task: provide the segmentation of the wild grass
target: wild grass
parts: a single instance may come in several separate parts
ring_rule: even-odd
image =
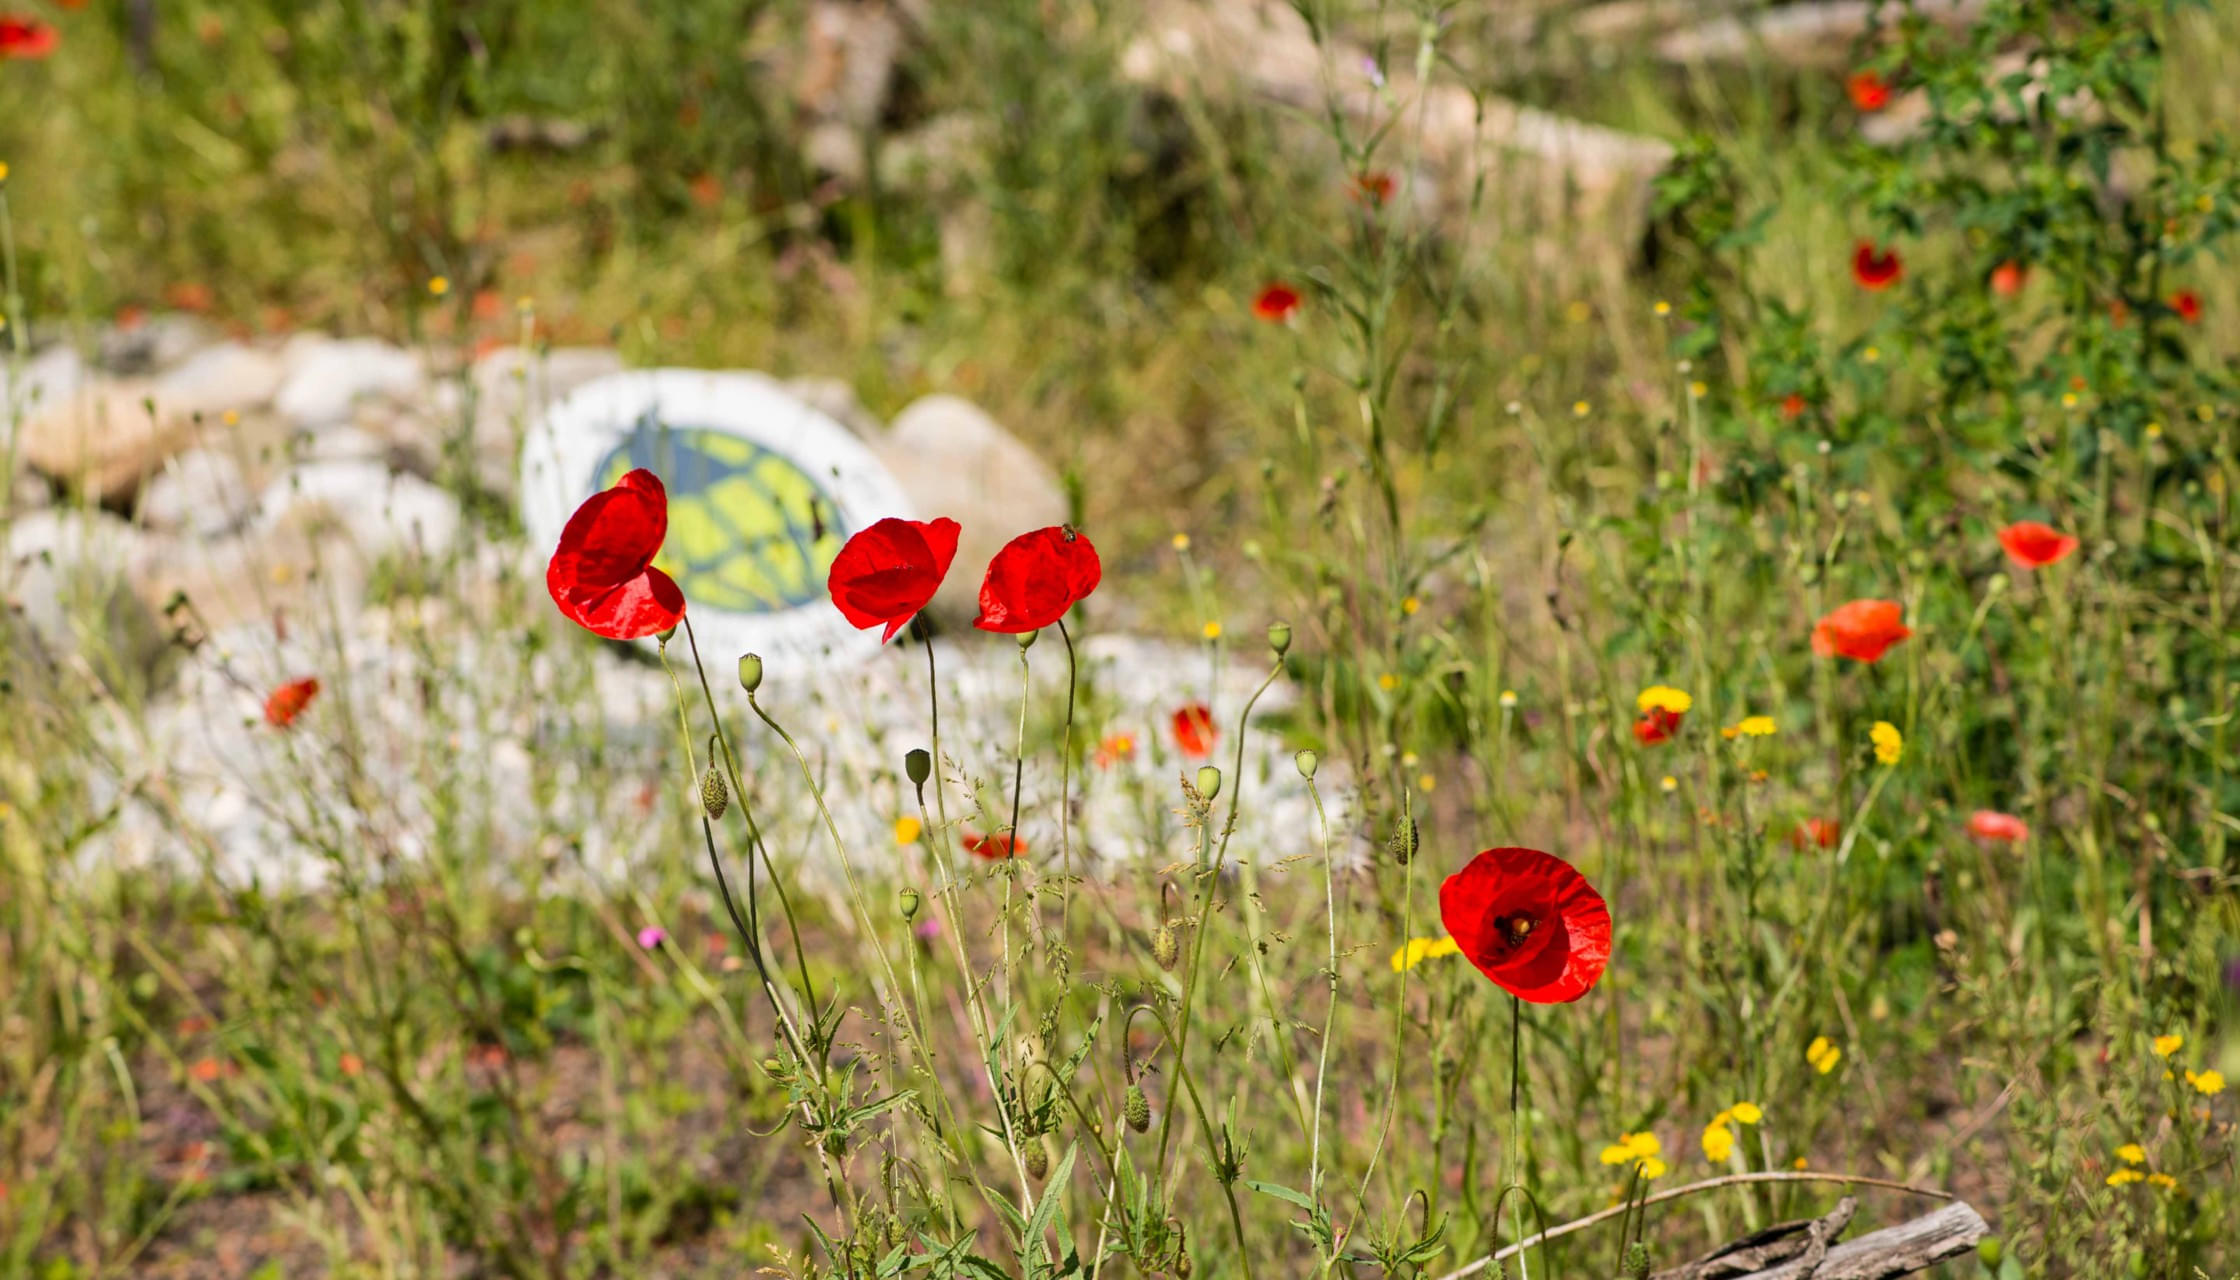
[[[2186,1276],[2234,1269],[2233,1102],[2201,1074],[2233,1071],[2235,908],[2234,340],[2233,16],[2187,5],[1992,6],[1995,37],[2046,39],[2109,115],[1988,127],[1965,110],[1992,47],[1915,31],[1884,69],[1949,93],[1954,130],[1888,153],[1859,145],[1840,76],[1768,65],[1679,72],[1629,52],[1604,65],[1447,6],[1359,5],[1324,17],[1407,67],[1431,31],[1443,75],[1686,144],[1649,244],[1620,274],[1577,270],[1562,228],[1364,208],[1337,157],[1404,172],[1405,125],[1380,141],[1218,93],[1164,101],[1118,74],[1138,17],[1124,6],[989,3],[932,9],[903,68],[908,123],[958,111],[986,127],[916,184],[818,184],[785,86],[790,7],[416,2],[168,8],[137,48],[126,4],[47,12],[67,41],[48,62],[0,65],[11,360],[203,286],[224,325],[376,332],[453,359],[483,333],[475,296],[528,297],[543,340],[617,343],[633,363],[751,366],[844,378],[882,414],[936,388],[974,397],[1065,469],[1108,572],[1068,640],[1131,631],[1202,646],[1168,701],[1128,701],[1085,668],[1069,720],[1060,636],[944,671],[941,752],[921,810],[903,753],[936,747],[920,648],[898,641],[864,700],[774,669],[749,703],[726,655],[667,645],[669,671],[597,646],[558,619],[533,574],[485,574],[477,548],[520,549],[501,511],[440,561],[401,566],[375,617],[171,654],[161,680],[265,687],[317,668],[327,700],[253,756],[214,759],[317,884],[260,884],[229,868],[211,820],[176,799],[162,689],[121,678],[95,612],[65,653],[9,627],[0,796],[0,1275],[328,1275],[1447,1274],[1526,1233],[1699,1177],[1801,1170],[1944,1188],[1981,1208],[2002,1243],[1945,1275]],[[1617,923],[1609,974],[1581,1004],[1524,1008],[1517,1076],[1508,1003],[1460,957],[1392,963],[1409,939],[1439,937],[1438,883],[1482,847],[1550,849],[1597,882]],[[1532,1252],[1530,1274],[1613,1274],[1634,1232],[1661,1268],[1757,1226],[1825,1210],[1839,1184],[1753,1183],[1688,1197]],[[1811,655],[1813,620],[1854,596],[1901,600],[1914,635],[1872,666]],[[594,140],[565,154],[493,152],[487,126],[516,114],[592,123]],[[1992,531],[2027,516],[2084,538],[2068,561],[2030,573],[2005,562]],[[1025,757],[1030,857],[985,865],[960,853],[958,828],[1001,829]],[[1656,684],[1694,695],[1678,738],[1637,743],[1635,695]],[[1158,713],[1207,696],[1221,736],[1208,760],[1184,759]],[[1900,242],[1908,279],[1885,294],[1852,283],[1855,239]],[[1250,723],[1230,673],[1282,671],[1297,699]],[[1981,280],[2010,245],[2030,247],[2031,287],[2003,312]],[[1308,294],[1293,326],[1256,322],[1252,294],[1278,277]],[[1052,801],[1051,777],[1137,818],[1101,831]],[[1646,1132],[1669,1170],[1646,1185],[1604,1150]],[[125,828],[154,832],[155,868],[91,858]],[[2024,817],[2019,845],[1969,837],[1974,809]],[[703,773],[722,761],[729,812],[701,830]],[[1891,1221],[1927,1202],[1862,1187],[1870,1217]],[[2151,307],[2181,285],[2205,303],[2191,326]],[[744,943],[708,869],[757,910]],[[1111,734],[1138,740],[1135,766],[1099,771]],[[1903,736],[1895,764],[1870,745],[1878,720]]]

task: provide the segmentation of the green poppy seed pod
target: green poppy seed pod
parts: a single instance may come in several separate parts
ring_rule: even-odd
[[[1976,1249],[1979,1259],[1986,1267],[1997,1268],[2003,1259],[2004,1255],[2003,1241],[1998,1236],[1987,1236],[1978,1242]]]
[[[905,887],[899,894],[901,914],[906,922],[913,921],[920,907],[921,900],[919,891],[913,887]]]
[[[763,679],[763,662],[759,654],[749,653],[741,656],[738,666],[739,681],[745,691],[751,695],[757,691]]]
[[[1387,851],[1398,865],[1405,866],[1411,862],[1417,850],[1420,832],[1415,820],[1410,818],[1394,831],[1387,844]]]
[[[1148,1131],[1151,1115],[1148,1098],[1139,1084],[1130,1084],[1127,1089],[1124,1102],[1124,1114],[1125,1122],[1131,1130],[1140,1134]]]
[[[1027,1141],[1022,1153],[1026,1170],[1030,1176],[1038,1181],[1046,1177],[1049,1171],[1049,1157],[1046,1147],[1038,1137]]]
[[[1649,1255],[1644,1243],[1636,1241],[1628,1246],[1621,1262],[1621,1275],[1629,1280],[1644,1280],[1650,1274],[1651,1266]]]
[[[1276,657],[1281,658],[1286,654],[1291,642],[1292,636],[1290,625],[1286,622],[1278,621],[1269,626],[1267,634],[1268,642]]]
[[[1188,1280],[1193,1273],[1194,1266],[1187,1252],[1179,1252],[1175,1260],[1173,1270],[1179,1280]]]
[[[1202,797],[1209,802],[1216,798],[1220,791],[1222,783],[1222,774],[1218,768],[1209,764],[1199,768],[1196,777],[1196,787]]]
[[[1179,959],[1179,943],[1172,924],[1163,922],[1153,938],[1152,947],[1153,958],[1163,970],[1173,971]]]
[[[1319,759],[1317,753],[1311,750],[1302,749],[1295,754],[1295,765],[1303,778],[1310,781],[1314,779],[1319,765]]]
[[[1039,635],[1039,629],[1016,633],[1015,640],[1020,650],[1024,651],[1032,647]]]
[[[922,789],[931,776],[931,754],[923,748],[913,748],[906,753],[904,762],[906,775],[913,785]]]
[[[730,797],[727,784],[721,772],[712,764],[704,771],[700,786],[700,800],[704,811],[711,822],[720,820],[728,807]]]

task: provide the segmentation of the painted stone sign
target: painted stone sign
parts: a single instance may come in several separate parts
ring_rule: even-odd
[[[831,562],[850,534],[880,518],[914,514],[898,482],[849,430],[758,373],[665,369],[617,374],[586,383],[548,412],[530,431],[522,462],[522,515],[532,546],[554,546],[570,512],[585,498],[640,466],[660,476],[670,497],[668,535],[655,564],[679,583],[706,660],[723,666],[742,652],[758,652],[777,670],[865,660],[879,649],[877,631],[858,632],[831,606],[824,587]]]

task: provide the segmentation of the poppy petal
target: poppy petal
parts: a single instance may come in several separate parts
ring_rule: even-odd
[[[547,577],[556,576],[570,585],[614,586],[629,580],[647,568],[665,540],[667,519],[665,489],[651,472],[641,469],[626,474],[614,487],[593,495],[578,508],[565,525]]]
[[[1055,624],[1076,603],[1091,594],[1101,581],[1101,561],[1087,536],[1062,526],[1052,526],[1020,535],[1000,550],[987,567],[980,594],[980,612],[973,626],[991,632],[1018,634]]]
[[[827,580],[832,601],[850,623],[860,629],[885,624],[882,643],[888,641],[932,600],[953,561],[960,529],[956,521],[944,517],[924,523],[888,517],[851,537],[834,561]]]
[[[548,570],[548,587],[564,615],[594,633],[615,640],[633,640],[668,631],[681,623],[685,610],[685,599],[674,581],[661,570],[649,568],[623,583],[601,588],[555,586]]]
[[[1499,848],[1482,851],[1471,863],[1443,883],[1440,896],[1442,918],[1464,955],[1490,980],[1520,998],[1537,1003],[1565,1003],[1580,998],[1594,985],[1607,965],[1610,946],[1610,921],[1606,903],[1577,870],[1553,855],[1526,848]]]

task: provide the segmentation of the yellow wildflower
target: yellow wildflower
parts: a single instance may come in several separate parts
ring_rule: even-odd
[[[450,282],[446,276],[438,275],[431,278],[427,284],[428,293],[436,297],[443,297],[449,292]]]
[[[1755,1125],[1763,1119],[1762,1109],[1755,1102],[1741,1101],[1734,1104],[1728,1113],[1734,1121],[1746,1125]]]
[[[2128,1168],[2120,1168],[2107,1175],[2106,1186],[2117,1187],[2143,1181],[2145,1176],[2136,1169]]]
[[[1667,686],[1658,685],[1643,689],[1637,698],[1637,708],[1645,713],[1658,708],[1676,715],[1684,714],[1692,708],[1692,697],[1684,691]]]
[[[1668,1170],[1665,1162],[1660,1159],[1662,1148],[1660,1140],[1651,1132],[1628,1132],[1620,1135],[1616,1143],[1604,1147],[1599,1154],[1600,1162],[1606,1165],[1636,1165],[1645,1180],[1660,1177]]]
[[[4,162],[0,162],[0,182],[5,182],[9,173],[9,166]]]
[[[1803,1156],[1797,1156],[1792,1163],[1792,1167],[1797,1170],[1801,1171],[1808,1168],[1808,1159]]]
[[[1404,598],[1401,604],[1401,610],[1405,616],[1413,616],[1420,610],[1421,602],[1417,597],[1411,595]]]
[[[1202,634],[1207,641],[1217,640],[1222,634],[1222,624],[1218,621],[1208,621],[1202,625]]]
[[[1894,765],[1901,759],[1903,751],[1903,737],[1899,730],[1888,721],[1875,721],[1870,730],[1870,737],[1876,759],[1884,765]]]
[[[1809,1064],[1813,1066],[1819,1074],[1829,1074],[1842,1058],[1842,1049],[1835,1045],[1825,1036],[1818,1036],[1808,1045],[1806,1056]]]
[[[922,834],[922,824],[919,818],[906,815],[897,818],[893,825],[894,842],[899,846],[906,846],[916,843]]]
[[[1591,407],[1587,401],[1579,400],[1574,403],[1572,410],[1575,416],[1583,418],[1588,415]]]
[[[1704,398],[1708,393],[1708,384],[1701,380],[1694,380],[1689,383],[1688,389],[1691,396],[1698,399]]]
[[[1701,1141],[1706,1158],[1713,1163],[1722,1163],[1730,1159],[1734,1152],[1735,1140],[1733,1131],[1724,1124],[1715,1122],[1704,1129]]]
[[[1640,1160],[1639,1169],[1644,1180],[1653,1180],[1664,1176],[1668,1171],[1667,1164],[1658,1157],[1652,1156]]]
[[[1412,938],[1391,956],[1391,966],[1394,972],[1402,972],[1413,968],[1425,960],[1456,954],[1460,951],[1460,944],[1452,936],[1428,937]]]
[[[1746,716],[1733,727],[1736,734],[1754,737],[1772,736],[1778,729],[1772,717],[1763,715]]]
[[[1186,532],[1176,532],[1171,539],[1172,548],[1178,551],[1187,551],[1192,541]]]
[[[2179,1188],[2178,1181],[2172,1176],[2165,1173],[2155,1172],[2147,1175],[2146,1179],[2147,1183],[2167,1191],[2176,1192]]]
[[[1668,774],[1663,776],[1660,781],[1660,787],[1663,791],[1669,793],[1677,790],[1678,782],[1676,777]]]
[[[1418,789],[1428,793],[1436,788],[1436,779],[1432,774],[1424,773],[1419,776],[1417,780]]]
[[[1504,689],[1499,695],[1498,701],[1501,708],[1515,708],[1518,704],[1518,694],[1513,690]]]
[[[1659,299],[1653,304],[1653,311],[1656,316],[1663,317],[1668,316],[1671,312],[1671,304],[1667,301]]]
[[[2152,1049],[2157,1058],[2168,1058],[2184,1045],[2184,1036],[2178,1032],[2155,1036],[2152,1041]]]
[[[2213,1069],[2196,1074],[2189,1070],[2185,1074],[2186,1081],[2199,1093],[2206,1096],[2213,1096],[2223,1091],[2226,1086],[2226,1081],[2219,1071]]]
[[[1388,692],[1394,690],[1398,683],[1397,677],[1391,673],[1387,672],[1379,675],[1377,683],[1380,689]]]
[[[2146,1159],[2146,1154],[2142,1146],[2137,1143],[2126,1143],[2115,1149],[2115,1155],[2123,1161],[2129,1164],[2143,1164]]]

